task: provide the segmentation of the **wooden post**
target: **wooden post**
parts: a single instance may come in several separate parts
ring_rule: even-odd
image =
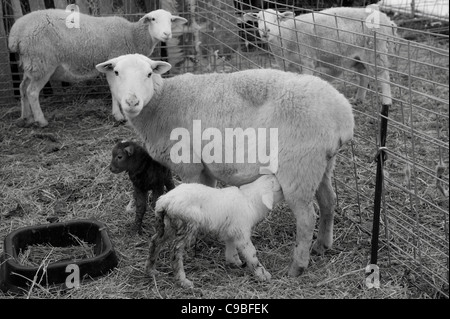
[[[8,44],[5,27],[4,26],[4,18],[3,7],[4,6],[0,5],[0,66],[0,105],[6,104],[13,103],[14,99],[13,82],[10,64],[9,52],[8,48]]]
[[[127,16],[125,17],[130,21],[135,22],[139,20],[140,17],[133,15],[139,13],[140,11],[139,7],[136,5],[136,1],[132,0],[124,0],[123,4],[124,6],[124,11]]]
[[[54,4],[55,8],[60,9],[64,9],[64,10],[66,9],[68,5],[67,0],[54,0]]]
[[[76,0],[75,2],[76,4],[79,8],[81,13],[88,14],[90,14],[90,6],[87,0]]]
[[[144,0],[145,8],[146,13],[156,10],[160,8],[159,0]]]
[[[11,0],[11,6],[13,11],[14,19],[16,20],[21,17],[23,16],[22,8],[21,7],[20,0]]]
[[[99,14],[102,15],[108,15],[112,14],[113,10],[113,6],[111,1],[109,0],[99,0]]]
[[[30,0],[29,3],[31,12],[32,11],[34,11],[46,9],[45,2],[44,0]]]

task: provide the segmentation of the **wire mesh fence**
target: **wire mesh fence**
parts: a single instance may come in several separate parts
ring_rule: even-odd
[[[375,192],[376,164],[375,159],[380,150],[387,154],[383,168],[384,181],[381,197],[380,259],[384,262],[403,267],[406,276],[416,276],[415,284],[432,296],[448,296],[449,256],[448,222],[449,100],[449,46],[448,35],[417,29],[416,21],[400,17],[401,23],[395,24],[375,7],[361,8],[359,17],[345,12],[317,12],[328,5],[322,1],[300,1],[188,0],[174,1],[162,1],[149,10],[159,7],[187,18],[189,23],[175,32],[173,39],[158,46],[153,55],[154,59],[163,59],[174,65],[169,76],[183,73],[228,72],[256,68],[277,68],[289,71],[315,74],[328,80],[354,103],[355,135],[353,142],[343,148],[338,157],[334,179],[338,200],[338,212],[370,234],[372,228]],[[8,31],[14,20],[14,13],[3,5],[0,44],[0,106],[17,105],[20,70],[15,60],[11,61],[6,45]],[[51,91],[42,92],[50,97],[45,103],[58,102],[70,94],[109,94],[105,81],[97,80],[90,84],[83,83],[67,87],[54,84]],[[132,4],[127,1],[102,12],[102,1],[92,1],[98,5],[90,8],[89,13],[97,15],[121,14],[133,21],[140,13],[126,14],[137,9],[123,9]],[[282,12],[294,12],[286,16],[265,14],[266,23],[275,16],[275,23],[257,24],[244,15],[267,9]],[[380,143],[380,110],[383,104],[390,105],[385,147]]]

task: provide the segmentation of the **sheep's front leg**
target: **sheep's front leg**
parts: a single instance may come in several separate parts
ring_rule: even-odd
[[[135,187],[134,192],[134,196],[136,208],[135,222],[133,228],[133,230],[137,232],[138,234],[142,234],[142,225],[143,217],[147,209],[147,203],[148,193],[147,191],[143,191]]]
[[[126,119],[122,113],[120,107],[118,100],[113,96],[112,99],[112,115],[114,116],[115,120],[121,123],[126,122]]]
[[[225,255],[226,263],[237,266],[237,267],[241,267],[243,264],[240,258],[235,244],[233,239],[226,239],[225,242],[226,247],[225,248]]]
[[[259,261],[256,255],[256,250],[250,239],[249,235],[244,237],[241,239],[237,239],[235,243],[237,248],[245,259],[247,263],[247,267],[254,273],[258,280],[265,281],[271,279],[271,275],[264,267]]]

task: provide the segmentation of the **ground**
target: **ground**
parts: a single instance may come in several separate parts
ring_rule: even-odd
[[[110,101],[108,96],[93,96],[56,102],[49,98],[42,104],[50,125],[46,128],[20,128],[14,123],[20,115],[20,107],[0,107],[0,138],[2,146],[0,173],[0,239],[19,227],[48,223],[48,217],[56,217],[61,221],[76,219],[93,218],[105,223],[119,258],[118,267],[108,275],[85,283],[77,290],[50,289],[36,286],[24,296],[35,298],[280,298],[417,298],[432,296],[415,288],[404,268],[398,265],[387,266],[386,260],[379,261],[382,268],[381,285],[379,289],[369,289],[365,284],[365,268],[369,261],[370,249],[370,234],[350,218],[356,213],[353,205],[338,206],[335,222],[335,247],[323,256],[312,256],[309,267],[301,277],[293,278],[286,276],[294,244],[295,224],[289,208],[282,202],[269,217],[255,228],[253,238],[260,260],[272,275],[272,280],[264,283],[257,282],[247,270],[226,266],[224,262],[224,245],[214,237],[206,235],[199,236],[195,247],[187,255],[185,265],[187,276],[196,284],[193,290],[182,289],[173,278],[167,249],[163,250],[156,268],[161,272],[153,279],[143,272],[148,246],[148,239],[154,232],[154,218],[151,212],[146,213],[144,221],[144,234],[140,236],[131,232],[131,224],[135,217],[124,210],[130,198],[132,187],[126,174],[114,175],[108,169],[112,147],[117,141],[136,137],[133,130],[124,125],[117,125],[111,115]],[[9,295],[0,293],[0,298],[13,298]]]

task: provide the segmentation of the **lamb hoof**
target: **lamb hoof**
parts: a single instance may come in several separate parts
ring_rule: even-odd
[[[305,269],[306,268],[302,267],[292,264],[289,270],[288,275],[292,277],[297,277],[303,274],[303,273]]]
[[[183,279],[185,280],[180,281],[181,286],[186,289],[190,289],[194,287],[193,283],[189,280],[187,279]]]

